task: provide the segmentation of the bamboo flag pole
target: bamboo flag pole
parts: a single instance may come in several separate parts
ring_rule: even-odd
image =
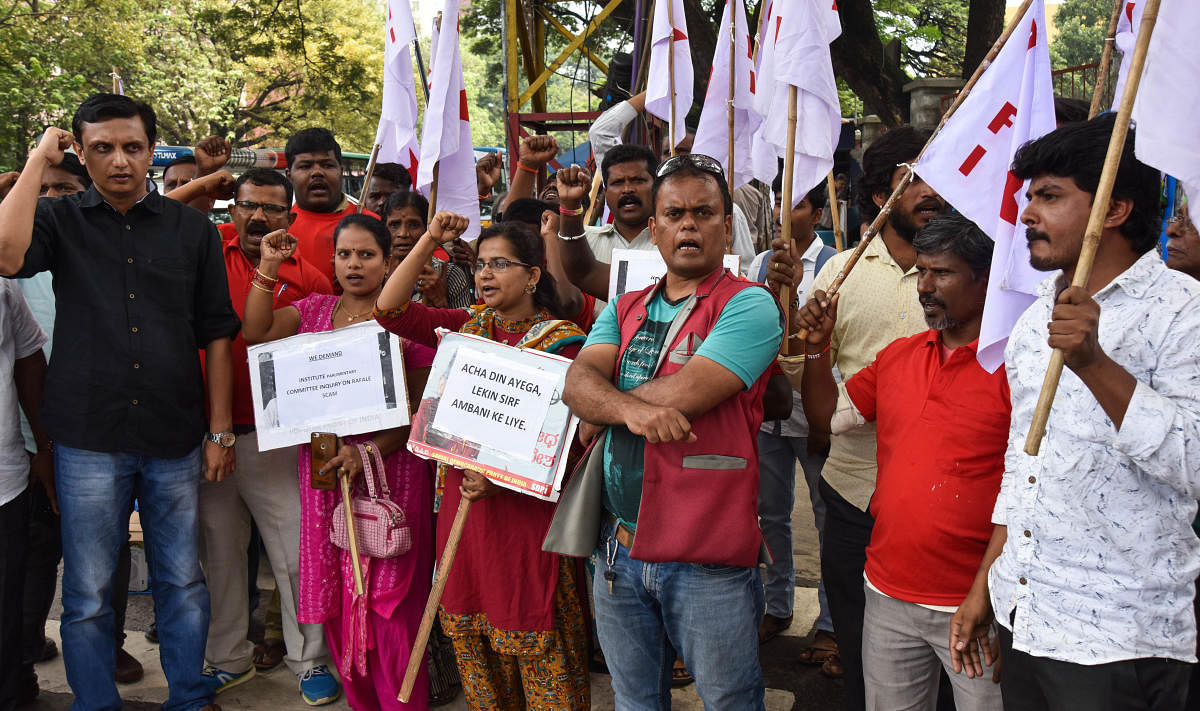
[[[430,192],[428,198],[428,205],[427,224],[431,222],[437,210],[437,201],[438,183],[440,162],[434,165],[433,172],[433,180],[430,187]]]
[[[1076,264],[1072,286],[1087,287],[1100,241],[1105,217],[1110,204],[1113,186],[1126,141],[1134,102],[1137,94],[1150,40],[1157,18],[1160,0],[1148,0],[1144,8],[1133,56],[1099,181],[1093,200],[1080,254]],[[1024,451],[1031,456],[1038,456],[1064,364],[1064,353],[1059,349],[1053,349],[1043,385],[1027,436]]]
[[[1012,20],[995,42],[991,48],[940,120],[926,143],[911,164],[906,164],[906,170],[897,186],[881,208],[879,213],[871,223],[853,252],[834,279],[826,293],[829,298],[835,295],[870,243],[878,233],[887,219],[896,202],[910,184],[914,176],[912,166],[918,163],[928,147],[936,138],[947,122],[969,95],[974,86],[995,58],[1024,16],[1033,0],[1024,0],[1013,16]],[[807,331],[802,329],[796,337],[802,341],[806,337]]]
[[[675,60],[674,55],[675,37],[674,14],[673,10],[674,0],[666,0],[668,11],[668,19],[670,27],[670,32],[668,46],[668,64],[669,74],[668,78],[670,99],[670,119],[668,123],[668,128],[670,147],[670,156],[676,156],[675,128],[676,108],[675,73]]]
[[[397,698],[401,703],[407,703],[411,697],[420,668],[424,661],[424,657],[432,627],[457,550],[472,501],[464,497],[460,501],[438,568],[436,576],[421,620],[408,663],[400,692]]]
[[[371,179],[372,179],[381,145],[375,142],[365,173],[363,185],[356,211],[360,213],[363,211],[368,192]]]
[[[359,596],[363,595],[365,590],[359,552],[356,528],[353,516],[353,507],[349,480],[345,475],[339,478],[344,513],[345,513],[350,556],[352,561],[355,594]]]
[[[781,237],[787,249],[791,249],[792,241],[790,213],[792,208],[794,163],[797,121],[798,88],[794,85],[789,85],[788,104],[788,127],[786,137],[784,172],[782,180],[781,211]],[[784,328],[784,337],[781,353],[784,357],[790,355],[788,332],[790,334],[791,288],[780,289],[781,303],[785,321]]]
[[[1101,60],[1097,72],[1096,83],[1089,111],[1088,118],[1093,118],[1099,113],[1100,107],[1106,87],[1111,64],[1116,32],[1119,23],[1120,15],[1125,5],[1126,0],[1115,0],[1114,7],[1105,37]]]
[[[832,230],[834,234],[835,248],[838,252],[844,251],[844,242],[839,209],[839,205],[836,192],[835,179],[832,169],[828,175],[827,179],[828,201],[829,209],[831,209],[831,218]]]
[[[735,142],[734,138],[735,122],[735,70],[737,58],[736,27],[736,18],[737,14],[733,5],[733,0],[727,0],[730,19],[730,34],[729,38],[730,46],[727,115],[728,166],[726,172],[726,178],[731,190],[733,186],[735,173]],[[726,254],[733,254],[732,240],[726,246]]]
[[[597,210],[598,200],[597,200],[602,180],[602,172],[597,164],[595,174],[592,179],[592,182],[589,194],[589,205],[586,213],[584,217],[584,225],[586,226],[591,224]]]
[[[116,67],[113,65],[111,74],[112,82],[112,94],[120,94],[120,77]]]

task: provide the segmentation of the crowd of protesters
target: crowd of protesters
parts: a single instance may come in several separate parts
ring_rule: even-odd
[[[566,165],[537,185],[561,147],[548,135],[522,140],[508,193],[493,194],[502,162],[491,155],[478,163],[479,198],[493,204],[493,224],[467,243],[468,217],[432,210],[401,165],[377,164],[359,206],[344,193],[342,151],[330,130],[305,128],[286,142],[287,170],[225,171],[230,143],[211,137],[162,171],[162,189],[149,178],[157,121],[146,103],[99,93],[78,107],[69,130],[49,128],[20,173],[0,175],[0,328],[0,711],[31,704],[40,691],[34,665],[60,653],[45,629],[62,560],[60,647],[78,711],[121,709],[118,683],[141,679],[141,663],[123,649],[131,513],[136,503],[145,540],[168,711],[218,710],[218,694],[285,664],[308,706],[346,699],[354,710],[429,708],[463,694],[470,709],[590,709],[593,668],[608,670],[617,709],[669,709],[672,686],[693,681],[706,709],[764,709],[761,646],[793,625],[793,521],[797,472],[803,477],[820,539],[819,617],[796,660],[842,680],[847,710],[1197,709],[1195,580],[1200,576],[1200,543],[1194,526],[1200,489],[1200,237],[1182,201],[1167,221],[1166,261],[1160,257],[1160,175],[1134,158],[1130,130],[1087,286],[1070,286],[1115,119],[1069,120],[1016,153],[1013,174],[1030,182],[1024,222],[1032,266],[1048,274],[1038,298],[1015,326],[1001,369],[988,373],[975,357],[994,247],[986,234],[915,177],[832,298],[827,291],[850,261],[816,234],[831,210],[823,184],[772,217],[772,187],[754,183],[732,191],[717,160],[688,152],[691,136],[658,152],[621,138],[644,107],[640,94],[607,111],[590,135],[608,220],[589,225],[591,173]],[[329,453],[305,446],[258,451],[247,346],[374,321],[401,338],[410,393],[418,401],[443,329],[572,358],[562,399],[582,421],[569,459],[583,495],[555,504],[502,488],[475,471],[433,463],[407,451],[408,426],[347,437]],[[411,548],[397,557],[361,558],[363,590],[356,590],[352,554],[331,542],[338,493],[309,486],[315,473],[379,488],[410,522]],[[886,131],[863,152],[855,211],[864,223],[879,213],[929,136],[909,126]],[[412,697],[396,698],[460,500],[473,503]],[[661,281],[608,302],[613,249],[657,250],[667,265]],[[1051,350],[1059,348],[1066,366],[1039,457],[1023,452]],[[260,550],[276,582],[262,643],[248,639]],[[217,228],[204,214],[228,199],[232,221]],[[727,252],[741,257],[740,274],[722,267]],[[778,220],[788,220],[792,240],[778,238]]]

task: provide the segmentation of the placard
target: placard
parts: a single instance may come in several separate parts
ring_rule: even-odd
[[[624,293],[641,290],[656,283],[664,277],[668,268],[657,248],[651,250],[614,249],[611,256],[608,295],[607,301],[611,302]],[[723,266],[731,271],[737,276],[740,272],[740,256],[736,254],[725,254],[723,260]]]
[[[544,352],[514,348],[473,334],[448,333],[442,338],[409,436],[408,447],[415,455],[482,473],[498,485],[551,501],[557,500],[566,467],[567,454],[577,423],[561,396],[570,359]]]
[[[340,436],[366,433],[410,424],[401,340],[372,321],[328,332],[303,334],[249,347],[248,358],[259,451],[308,443],[312,432],[332,432]]]

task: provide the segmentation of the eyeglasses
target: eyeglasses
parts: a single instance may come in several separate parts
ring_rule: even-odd
[[[677,155],[667,159],[660,164],[656,172],[656,177],[660,179],[686,167],[693,167],[709,173],[724,180],[724,172],[719,162],[707,155],[691,153]]]
[[[1187,216],[1176,214],[1166,219],[1166,224],[1168,227],[1177,225],[1181,229],[1186,232],[1196,232],[1197,230],[1193,222]]]
[[[256,211],[261,208],[265,214],[275,216],[281,216],[289,211],[289,207],[275,204],[270,204],[245,201],[236,201],[233,205],[249,214],[253,214]]]
[[[533,265],[522,262],[501,257],[497,257],[488,261],[478,260],[474,263],[472,271],[475,275],[481,272],[486,268],[490,268],[493,272],[504,272],[511,266],[518,266],[532,269]]]

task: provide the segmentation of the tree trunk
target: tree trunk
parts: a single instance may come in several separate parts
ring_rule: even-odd
[[[961,76],[965,79],[970,77],[986,55],[992,45],[1002,32],[1004,24],[1005,0],[971,0],[969,6],[966,46]]]
[[[893,58],[885,52],[877,28],[870,0],[839,0],[838,4],[842,25],[842,33],[831,45],[833,67],[836,75],[844,80],[863,101],[867,112],[877,114],[886,127],[893,127],[905,122],[908,114],[908,100],[901,87],[911,79]]]

